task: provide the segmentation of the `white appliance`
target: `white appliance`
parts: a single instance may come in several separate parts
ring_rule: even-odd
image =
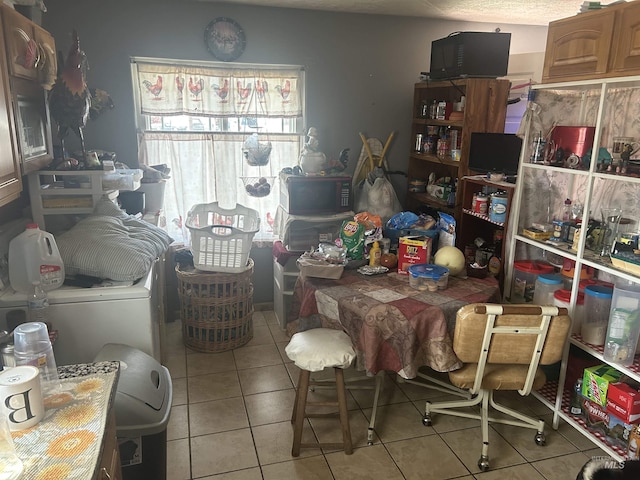
[[[162,262],[156,261],[147,275],[130,286],[114,286],[85,288],[64,286],[48,293],[50,308],[49,320],[53,328],[59,332],[53,347],[57,365],[63,365],[92,362],[106,343],[120,343],[136,348],[161,361],[161,326],[163,311],[160,290],[161,282],[158,277],[163,266]],[[9,287],[0,294],[0,330],[12,331],[16,325],[25,321],[27,317],[26,295],[18,293]]]

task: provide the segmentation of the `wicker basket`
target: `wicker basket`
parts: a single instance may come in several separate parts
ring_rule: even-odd
[[[183,340],[186,346],[201,352],[222,352],[239,347],[250,341],[253,336],[253,287],[251,282],[253,270],[253,261],[249,258],[249,265],[242,273],[210,273],[200,272],[192,268],[184,268],[179,265],[176,266],[181,317],[183,326]]]

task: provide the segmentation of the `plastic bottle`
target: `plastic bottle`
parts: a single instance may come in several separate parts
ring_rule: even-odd
[[[64,265],[54,238],[50,233],[40,230],[37,224],[27,224],[25,231],[18,235],[10,241],[8,254],[9,266],[9,278],[12,288],[20,293],[31,294],[32,282],[39,281],[44,291],[48,291],[59,287],[63,284],[65,276]]]
[[[572,216],[572,204],[571,200],[567,198],[568,199],[565,199],[563,207],[561,216],[561,220],[564,222],[570,221]]]
[[[40,285],[40,282],[32,282],[32,290],[27,300],[28,314],[29,321],[46,323],[48,318],[49,306],[49,302],[47,294]]]
[[[582,383],[582,378],[579,378],[576,382],[573,389],[571,399],[570,410],[570,414],[580,416],[582,413],[582,403],[581,399]]]
[[[374,241],[373,245],[369,252],[369,265],[373,267],[380,266],[381,253],[381,249],[378,241]]]
[[[613,292],[604,355],[604,360],[628,366],[633,363],[638,340],[640,333],[640,284],[624,280],[617,279]]]

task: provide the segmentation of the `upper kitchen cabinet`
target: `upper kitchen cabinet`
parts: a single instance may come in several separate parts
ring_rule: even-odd
[[[579,14],[573,17],[559,20],[549,24],[542,83],[560,82],[640,74],[640,2],[630,2],[607,7],[603,9]]]
[[[0,150],[0,206],[4,205],[18,198],[22,189],[22,184],[18,156],[15,154],[16,150],[14,123],[13,113],[11,107],[11,98],[9,88],[9,82],[6,63],[5,59],[0,55],[0,145],[4,146]],[[4,40],[0,34],[0,49],[4,49]]]
[[[2,12],[2,24],[4,32],[9,72],[12,76],[39,82],[45,90],[50,90],[55,80],[57,66],[57,62],[54,37],[45,30],[18,12],[3,5]]]
[[[16,140],[16,152],[22,175],[48,166],[53,158],[51,127],[46,91],[51,89],[55,81],[57,69],[55,42],[51,34],[16,11],[4,5],[0,5],[2,33],[5,53],[4,68],[8,75],[9,108],[12,110]]]

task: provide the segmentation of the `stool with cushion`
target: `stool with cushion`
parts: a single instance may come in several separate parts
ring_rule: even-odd
[[[349,425],[343,369],[348,368],[353,361],[356,355],[348,335],[342,331],[323,328],[318,328],[294,334],[285,349],[287,355],[300,369],[299,379],[297,388],[292,417],[294,425],[294,434],[292,450],[292,456],[297,457],[301,448],[342,448],[347,455],[353,452]],[[342,430],[343,443],[321,443],[301,444],[304,418],[323,417],[336,414],[317,413],[311,414],[306,412],[306,406],[337,406]],[[307,402],[308,387],[317,383],[309,379],[311,372],[319,372],[326,368],[334,368],[337,397],[337,402]]]

